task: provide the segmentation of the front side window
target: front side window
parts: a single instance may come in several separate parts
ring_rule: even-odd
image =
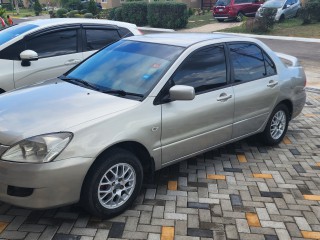
[[[124,92],[144,95],[152,90],[152,89],[162,76],[184,49],[182,47],[150,43],[121,40],[102,50],[88,59],[76,68],[67,74],[66,78],[85,81],[100,91],[109,93],[114,90],[122,91],[125,96]]]
[[[227,73],[225,53],[223,46],[212,46],[201,49],[195,52],[185,60],[173,76],[172,80],[175,85],[186,85],[191,86],[195,88],[196,93],[200,93],[206,91],[219,87],[226,85],[227,81]]]
[[[103,47],[120,39],[120,37],[117,30],[111,29],[87,29],[85,30],[86,34],[86,51],[89,51],[101,49]]]
[[[76,28],[71,30],[68,30],[52,32],[35,37],[27,41],[27,48],[34,51],[38,53],[39,58],[51,57],[56,56],[70,54],[77,52],[77,32]]]

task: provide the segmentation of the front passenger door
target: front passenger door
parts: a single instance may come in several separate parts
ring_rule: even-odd
[[[162,163],[165,164],[188,156],[216,145],[230,140],[232,131],[234,104],[233,88],[228,85],[228,68],[226,61],[225,49],[223,45],[213,45],[197,50],[187,58],[185,60],[176,71],[167,84],[167,89],[174,85],[185,85],[194,87],[196,95],[194,99],[190,101],[173,101],[162,104],[162,135],[161,139],[162,149]]]

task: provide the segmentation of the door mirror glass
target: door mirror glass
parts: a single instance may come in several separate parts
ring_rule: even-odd
[[[195,97],[195,90],[194,88],[190,86],[180,85],[176,85],[172,87],[171,87],[169,91],[170,99],[171,100],[193,100]]]

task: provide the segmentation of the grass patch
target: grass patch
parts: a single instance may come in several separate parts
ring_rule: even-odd
[[[207,12],[203,15],[193,15],[189,17],[187,26],[185,27],[188,29],[202,26],[208,24],[216,22],[212,15],[212,12]]]
[[[310,38],[320,38],[320,23],[314,23],[306,25],[302,25],[302,21],[303,20],[294,18],[295,19],[288,19],[281,23],[276,23],[271,31],[267,33],[255,33],[258,34],[272,35],[279,36],[303,37]],[[248,33],[252,34],[252,32],[246,30],[245,25],[244,23],[243,25],[222,30],[221,29],[222,32],[241,33]]]
[[[19,16],[15,10],[11,11],[8,11],[7,9],[6,14],[8,14],[16,18],[27,17],[35,16],[34,10],[33,9],[29,9],[21,8],[19,10]],[[41,15],[42,14],[48,13],[46,11],[42,11]]]

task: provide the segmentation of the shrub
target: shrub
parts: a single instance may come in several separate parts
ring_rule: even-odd
[[[121,21],[122,21],[122,7],[118,7],[115,9],[114,16],[114,20]]]
[[[93,18],[93,14],[91,13],[85,13],[84,16],[84,18]]]
[[[114,20],[115,16],[115,9],[117,8],[112,8],[108,10],[108,17],[107,18],[111,20]]]
[[[147,25],[147,3],[145,2],[129,2],[131,3],[126,3],[122,4],[122,21],[133,23],[139,26],[142,26]]]
[[[76,14],[79,14],[78,10],[73,10],[69,12],[68,11],[67,16],[70,18],[74,18]]]
[[[150,3],[148,6],[148,17],[147,15],[149,25],[153,27],[167,28],[171,28],[176,29],[183,28],[187,25],[188,21],[188,16],[187,5],[183,3],[165,2],[156,2],[154,3]]]
[[[6,9],[4,8],[2,8],[1,4],[0,6],[0,17],[4,17],[6,12]]]
[[[81,11],[80,9],[80,14],[86,14],[88,12],[87,9],[82,9]]]
[[[301,10],[299,17],[303,20],[303,24],[308,24],[312,22],[313,21],[320,21],[320,0],[309,0]]]
[[[254,33],[255,32],[267,32],[273,29],[275,22],[276,9],[266,8],[265,8],[261,17],[255,20],[253,28]]]
[[[42,11],[42,7],[39,1],[40,0],[35,0],[33,8],[34,8],[35,15],[38,16],[39,16],[39,15]]]
[[[62,18],[65,17],[68,11],[66,9],[62,8],[60,9],[58,9],[56,13],[56,15],[58,18]]]

